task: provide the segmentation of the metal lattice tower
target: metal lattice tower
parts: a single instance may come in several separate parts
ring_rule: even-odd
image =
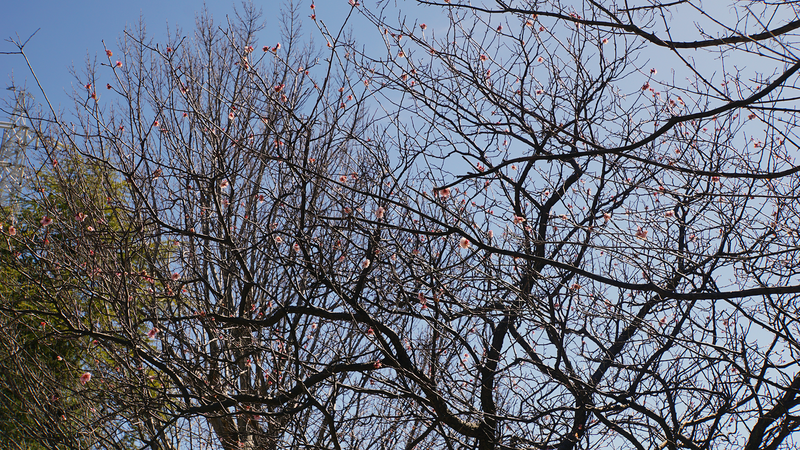
[[[23,91],[19,91],[16,97],[16,104],[13,110],[9,121],[0,121],[0,129],[2,129],[2,138],[0,138],[0,209],[4,209],[13,216],[17,213],[16,200],[24,182],[24,164],[27,150],[35,141],[36,135],[27,125],[27,121],[25,117],[25,103],[29,95]]]

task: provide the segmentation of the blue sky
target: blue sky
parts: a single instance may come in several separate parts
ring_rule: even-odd
[[[70,67],[82,68],[87,57],[93,58],[103,52],[103,39],[110,48],[114,48],[118,38],[126,27],[136,24],[141,16],[155,36],[165,36],[168,23],[170,27],[181,25],[185,30],[193,25],[195,12],[203,6],[203,1],[188,1],[176,2],[152,0],[129,2],[86,0],[71,2],[47,0],[29,0],[25,2],[7,2],[0,17],[1,42],[0,51],[11,52],[18,50],[8,39],[27,39],[39,29],[24,48],[36,73],[48,94],[56,102],[63,106],[66,101],[65,93],[72,90],[73,78],[70,73]],[[41,96],[22,57],[18,55],[0,55],[0,88],[0,98],[6,101],[13,96],[5,90],[12,85],[24,86],[39,99]],[[219,2],[207,5],[214,15],[223,15],[233,8]]]
[[[57,105],[66,106],[68,100],[66,94],[72,91],[74,79],[70,72],[71,66],[81,71],[87,59],[97,56],[104,60],[103,41],[112,51],[126,27],[135,25],[142,17],[151,36],[163,41],[168,29],[182,28],[184,34],[188,34],[194,29],[195,17],[204,6],[208,8],[217,23],[224,23],[226,16],[234,14],[234,7],[242,3],[238,0],[225,0],[206,3],[202,0],[153,0],[125,1],[79,0],[74,1],[52,0],[5,1],[0,16],[0,52],[12,52],[18,50],[8,39],[24,41],[37,31],[26,46],[26,52],[48,95]],[[39,99],[41,95],[33,82],[29,70],[21,56],[4,54],[0,58],[0,105],[13,98],[5,89],[12,85],[24,86]],[[391,8],[398,8],[409,17],[410,22],[427,22],[430,27],[441,20],[443,25],[446,21],[441,8],[419,7],[410,0],[386,3]],[[315,0],[317,15],[332,29],[337,28],[351,8],[345,0]],[[254,2],[263,9],[267,27],[264,31],[264,41],[270,43],[278,39],[277,18],[279,10],[287,4],[289,0],[263,0]],[[374,31],[356,13],[351,21],[356,32],[355,37],[363,43],[376,42],[369,38]],[[696,34],[691,23],[675,22],[681,29],[672,29],[682,35],[686,31]],[[302,15],[310,14],[311,0],[297,0]],[[310,18],[306,17],[306,33],[319,34]],[[363,7],[374,7],[378,0],[363,0]],[[385,13],[389,20],[399,18],[395,11]],[[719,13],[724,13],[726,8],[720,8]]]
[[[116,44],[126,27],[133,27],[143,18],[151,37],[164,43],[168,31],[180,27],[184,36],[193,32],[197,13],[206,6],[218,24],[224,24],[227,15],[233,15],[235,6],[240,7],[241,0],[219,0],[206,3],[202,0],[148,0],[130,1],[74,0],[28,0],[5,3],[0,14],[0,52],[13,52],[18,49],[9,40],[25,40],[38,30],[25,47],[26,53],[45,90],[57,109],[69,109],[70,103],[68,96],[75,86],[81,86],[70,72],[73,67],[81,74],[88,58],[105,61],[104,44],[118,56]],[[44,99],[21,56],[0,53],[0,120],[7,120],[6,106],[13,98],[13,94],[5,89],[13,85],[26,88],[39,103]],[[383,13],[389,22],[401,22],[404,14],[408,16],[407,24],[426,22],[432,35],[437,24],[443,27],[447,25],[446,9],[438,7],[419,7],[414,0],[361,0],[362,8],[373,8],[381,2],[391,8]],[[642,55],[649,61],[639,61],[643,66],[657,68],[660,75],[669,78],[671,68],[678,80],[690,75],[684,64],[665,50]],[[290,0],[261,0],[254,3],[263,9],[267,26],[260,41],[273,46],[279,40],[278,19],[280,9],[288,4]],[[337,29],[351,9],[346,0],[315,0],[317,17],[325,22],[331,30]],[[348,23],[360,43],[368,46],[382,46],[377,30],[357,13]],[[708,73],[719,77],[720,67],[716,55],[704,52],[686,51],[683,56],[698,59],[694,62]],[[677,38],[690,39],[699,37],[693,20],[673,20],[670,24],[672,35]],[[312,0],[296,0],[304,19],[305,33],[311,35],[318,44],[325,42],[309,17]],[[763,58],[744,59],[738,54],[734,61],[739,68],[759,69],[770,72]],[[714,13],[723,16],[732,14],[727,7],[720,7]],[[774,17],[773,27],[792,17]],[[713,33],[729,34],[708,25],[705,30]]]
[[[13,52],[18,49],[8,39],[26,40],[39,29],[24,48],[49,97],[57,106],[68,107],[67,94],[71,92],[75,81],[69,70],[74,66],[80,73],[88,57],[105,59],[103,41],[112,51],[126,27],[136,25],[140,17],[144,19],[149,34],[157,40],[164,40],[168,29],[182,28],[184,34],[189,34],[194,28],[196,15],[205,5],[218,23],[224,23],[226,15],[234,15],[234,5],[239,6],[239,1],[214,1],[207,3],[201,0],[143,0],[130,2],[93,0],[66,1],[60,0],[28,0],[5,3],[0,14],[0,52]],[[25,86],[39,101],[42,97],[22,57],[18,55],[2,54],[0,61],[0,105],[4,105],[14,97],[6,89],[12,85]],[[337,26],[351,9],[346,0],[316,0],[317,15],[331,26]],[[279,9],[289,2],[282,0],[267,0],[254,3],[263,8],[268,27],[264,30],[264,41],[273,43],[278,35],[277,20]],[[310,12],[311,0],[298,0],[302,13]],[[309,18],[306,33],[316,32]]]

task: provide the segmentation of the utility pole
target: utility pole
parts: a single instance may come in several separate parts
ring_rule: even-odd
[[[16,200],[24,182],[24,165],[27,148],[36,140],[36,135],[28,126],[25,114],[25,102],[30,96],[24,91],[18,91],[16,97],[16,103],[9,121],[0,121],[0,130],[2,130],[2,138],[0,138],[0,209],[6,210],[12,221],[16,220],[17,207]],[[9,90],[15,91],[13,85]]]

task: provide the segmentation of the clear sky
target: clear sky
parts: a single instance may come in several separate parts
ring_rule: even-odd
[[[72,66],[81,73],[87,59],[97,57],[99,62],[105,60],[103,43],[113,51],[124,29],[135,25],[143,19],[151,36],[157,41],[164,42],[168,31],[180,26],[185,36],[193,31],[197,13],[206,6],[217,23],[224,24],[227,15],[233,15],[235,6],[240,7],[242,0],[214,0],[206,3],[202,0],[144,0],[130,1],[108,0],[7,0],[0,7],[0,52],[14,52],[18,48],[8,40],[25,40],[38,30],[24,48],[46,92],[57,108],[67,108],[70,104],[68,97],[74,86],[82,86],[71,74]],[[381,3],[390,7],[383,14],[390,21],[400,22],[406,14],[410,23],[427,22],[431,34],[437,24],[446,27],[446,9],[439,7],[419,7],[414,0],[361,0],[362,8],[369,8]],[[0,107],[4,108],[14,95],[6,89],[13,84],[27,89],[41,103],[42,97],[22,57],[11,54],[0,54]],[[255,4],[263,9],[267,26],[260,41],[273,46],[278,40],[278,13],[290,0],[255,0]],[[351,9],[346,0],[315,0],[317,18],[325,21],[330,29],[337,29]],[[380,39],[376,39],[378,31],[355,13],[348,24],[359,42],[367,46],[380,44]],[[691,75],[673,55],[651,55],[652,65],[666,75],[670,69],[677,69],[678,79]],[[670,23],[670,32],[677,38],[690,39],[699,37],[693,21],[676,20]],[[316,42],[324,42],[309,16],[312,0],[295,0],[305,21],[305,32],[313,35]],[[698,66],[709,65],[708,73],[720,73],[715,56],[702,52],[684,52],[688,58],[699,57],[694,63]],[[773,27],[781,24],[789,17],[775,17]],[[714,11],[722,15],[732,13],[726,6]],[[757,68],[770,72],[761,65],[766,62],[759,59]],[[739,70],[747,61],[736,60]],[[6,120],[6,114],[0,110],[0,120]],[[710,25],[705,29],[710,32],[714,27]],[[729,2],[719,2],[721,7]]]
[[[113,51],[126,26],[135,26],[142,17],[149,33],[157,40],[164,40],[168,30],[180,27],[186,35],[193,31],[196,15],[205,5],[217,23],[223,24],[227,15],[233,15],[235,6],[242,5],[239,0],[217,0],[206,3],[201,0],[140,0],[136,1],[98,0],[19,0],[2,2],[0,9],[0,52],[12,52],[18,49],[9,40],[25,40],[38,30],[24,48],[49,97],[57,106],[68,107],[67,93],[71,93],[76,82],[70,71],[73,66],[80,72],[88,58],[105,59],[103,41]],[[13,85],[25,87],[40,101],[41,97],[22,56],[2,54],[0,61],[0,105],[4,105],[14,97],[6,89]],[[253,3],[262,8],[267,22],[263,40],[273,44],[278,37],[277,18],[280,10],[289,0],[262,0]],[[346,0],[316,0],[317,14],[331,26],[337,26],[351,9]],[[310,12],[311,0],[298,0],[302,13]],[[309,17],[306,31],[310,33],[317,31]]]

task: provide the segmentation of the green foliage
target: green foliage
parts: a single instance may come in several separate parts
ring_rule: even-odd
[[[64,330],[58,316],[58,312],[47,300],[43,293],[52,288],[50,278],[31,279],[31,275],[39,272],[14,244],[16,240],[8,238],[5,247],[0,250],[0,276],[4,280],[0,285],[0,324],[4,337],[0,346],[0,365],[4,368],[0,373],[0,424],[3,448],[21,448],[25,449],[58,448],[69,441],[81,440],[71,425],[64,419],[79,405],[71,399],[71,391],[75,388],[76,378],[73,366],[80,360],[81,348],[76,341],[63,338]]]
[[[112,248],[128,235],[126,218],[108,199],[124,198],[123,185],[113,180],[100,167],[71,159],[38,176],[33,190],[19,197],[14,217],[8,209],[3,210],[4,223],[0,259],[0,322],[4,336],[0,348],[0,447],[5,448],[36,449],[87,448],[97,444],[96,437],[87,431],[93,421],[103,420],[104,410],[92,401],[102,398],[102,389],[97,389],[98,379],[82,385],[80,376],[99,367],[111,367],[113,363],[107,350],[96,345],[87,330],[108,328],[118,318],[106,311],[102,302],[87,293],[88,286],[99,282],[93,274],[103,270],[92,256]],[[116,440],[114,448],[127,448],[134,445],[125,438]]]

